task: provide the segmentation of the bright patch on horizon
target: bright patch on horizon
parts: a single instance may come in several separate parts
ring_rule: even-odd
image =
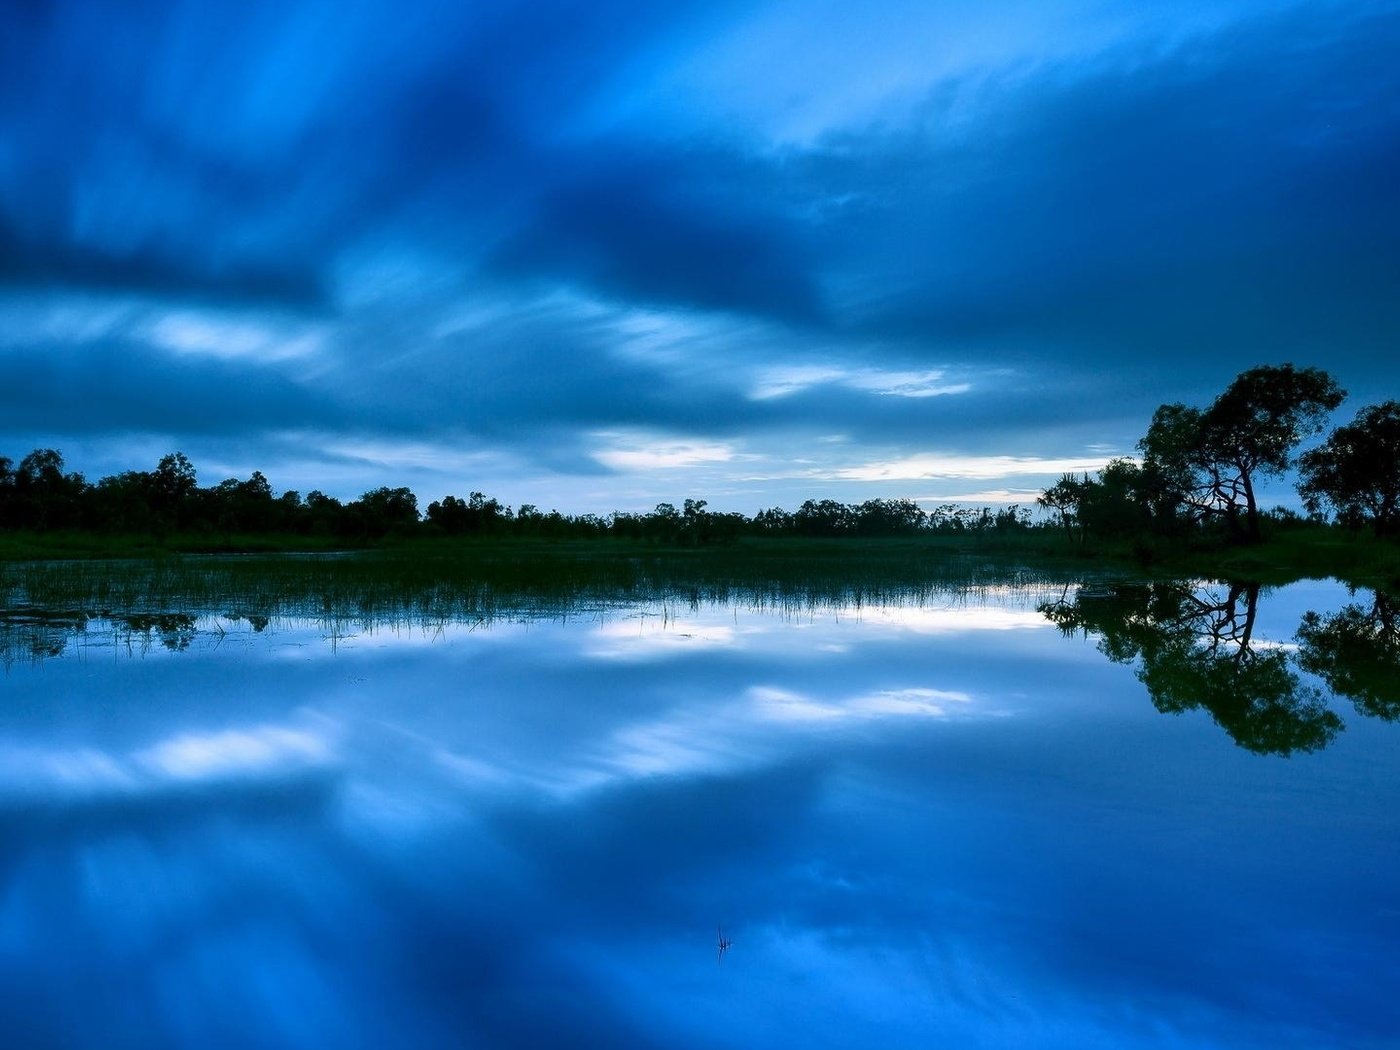
[[[1030,488],[1015,489],[1007,488],[996,488],[946,494],[922,495],[911,497],[917,503],[934,505],[952,503],[990,504],[1034,502],[1043,490]]]
[[[1072,458],[1045,458],[996,455],[987,456],[945,455],[928,453],[886,461],[879,461],[812,475],[819,478],[858,481],[899,481],[947,478],[978,480],[989,480],[1028,475],[1043,475],[1099,471],[1112,457],[1103,456]]]

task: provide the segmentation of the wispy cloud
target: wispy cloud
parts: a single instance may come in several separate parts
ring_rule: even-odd
[[[296,325],[280,328],[266,321],[188,311],[178,311],[167,314],[149,324],[146,334],[151,343],[172,353],[199,355],[228,360],[238,359],[256,362],[272,362],[315,355],[322,350],[325,340],[324,330],[314,326]]]
[[[898,481],[944,479],[990,480],[1023,476],[1057,474],[1068,472],[1096,471],[1105,466],[1109,458],[1101,455],[1070,458],[1047,458],[993,455],[923,454],[867,463],[825,472],[813,472],[812,476],[855,481]]]
[[[94,5],[16,5],[0,37],[0,106],[7,132],[0,153],[0,347],[9,380],[0,390],[0,434],[8,454],[39,443],[101,450],[78,470],[130,469],[152,444],[254,465],[276,480],[308,457],[284,439],[290,426],[341,438],[345,471],[296,482],[351,497],[397,470],[458,470],[438,454],[379,455],[350,445],[494,447],[509,470],[465,461],[449,485],[594,512],[692,493],[754,505],[916,487],[923,493],[1017,490],[1004,479],[1093,469],[1140,438],[1157,403],[1207,401],[1239,370],[1273,358],[1328,365],[1358,401],[1390,397],[1399,374],[1395,251],[1400,14],[1392,3],[1152,2],[1132,14],[1088,0],[978,8],[876,0],[872,5],[716,4],[618,5],[472,8],[426,0],[411,19],[385,0],[345,7],[294,0],[170,4],[139,0],[125,18]],[[805,57],[776,70],[771,57],[786,48]],[[840,455],[818,435],[848,436]]]
[[[623,472],[666,470],[729,462],[736,458],[736,448],[728,443],[696,440],[650,439],[641,435],[626,435],[601,433],[594,436],[609,443],[606,447],[595,449],[591,454],[594,459],[608,468]]]
[[[970,382],[948,382],[944,370],[900,371],[872,368],[848,368],[830,365],[788,365],[763,369],[749,392],[750,398],[759,401],[788,396],[817,386],[830,385],[881,395],[910,398],[922,398],[965,393],[973,388]]]

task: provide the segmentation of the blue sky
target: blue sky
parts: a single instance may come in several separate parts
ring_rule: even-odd
[[[1205,402],[1244,367],[1287,360],[1330,368],[1352,395],[1342,416],[1400,387],[1400,3],[1155,3],[559,3],[128,2],[118,6],[18,0],[5,5],[0,61],[0,447],[9,456],[52,445],[89,476],[150,465],[172,448],[188,453],[206,484],[261,468],[275,486],[351,496],[379,484],[410,484],[423,500],[482,488],[506,501],[605,513],[695,495],[744,512],[812,497],[1017,498],[1065,469],[1089,469],[1130,450],[1161,401]]]

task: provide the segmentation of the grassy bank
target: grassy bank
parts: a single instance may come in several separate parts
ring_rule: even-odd
[[[79,610],[206,610],[244,614],[342,616],[380,620],[404,616],[415,619],[487,617],[517,612],[564,611],[625,601],[718,601],[791,607],[920,601],[928,596],[979,587],[1073,581],[1086,571],[1083,559],[1035,558],[1026,550],[919,541],[789,541],[740,543],[720,548],[668,548],[614,541],[471,543],[423,542],[349,553],[257,553],[234,556],[174,554],[143,558],[12,561],[0,565],[0,602],[9,607]]]
[[[1245,544],[1198,540],[1140,540],[1119,542],[1085,550],[1084,555],[1107,564],[1130,566],[1155,577],[1229,579],[1279,585],[1301,579],[1334,578],[1359,586],[1395,586],[1400,583],[1400,542],[1328,526],[1297,526],[1267,534],[1261,543]]]
[[[1273,583],[1330,575],[1359,585],[1400,585],[1400,545],[1331,529],[1294,529],[1252,547],[1127,543],[1096,548],[1069,545],[1062,535],[1041,529],[998,535],[925,535],[904,539],[752,539],[716,547],[669,547],[612,539],[563,541],[403,540],[353,552],[306,548],[291,537],[272,537],[273,543],[238,545],[236,556],[191,543],[51,534],[38,544],[11,533],[0,552],[0,600],[5,606],[156,611],[183,608],[313,615],[463,617],[641,599],[707,600],[810,605],[916,600],[930,592],[1011,583],[1068,583],[1088,577],[1234,578]]]

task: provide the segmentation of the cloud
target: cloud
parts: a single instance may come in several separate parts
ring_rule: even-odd
[[[263,362],[272,362],[314,355],[320,351],[324,342],[324,334],[312,328],[290,333],[279,332],[263,324],[181,311],[167,313],[150,326],[148,337],[151,343],[179,354],[206,355],[223,359],[245,358]]]
[[[966,393],[973,387],[968,382],[945,382],[945,372],[938,369],[918,371],[891,371],[872,368],[849,369],[836,365],[811,365],[779,366],[762,370],[757,384],[749,393],[750,399],[761,400],[783,397],[820,385],[831,384],[882,395],[911,398],[921,398]]]
[[[649,150],[604,142],[593,144],[580,172],[543,194],[531,221],[497,247],[487,265],[499,274],[579,282],[596,291],[630,301],[671,304],[803,320],[816,319],[823,310],[803,226],[795,217],[783,215],[782,189],[773,172],[736,151],[708,146],[691,150]],[[577,168],[581,158],[563,158]]]
[[[670,469],[716,463],[726,463],[736,458],[733,447],[724,443],[684,441],[606,434],[597,434],[596,438],[612,442],[610,446],[596,450],[591,455],[601,463],[612,469],[621,471]]]
[[[1207,401],[1242,367],[1286,359],[1332,367],[1359,401],[1393,395],[1400,314],[1400,204],[1396,204],[1400,7],[1388,4],[1137,6],[1131,16],[1089,3],[966,10],[888,4],[819,20],[794,5],[571,5],[424,5],[297,3],[138,3],[118,18],[64,4],[17,7],[0,47],[8,76],[0,86],[0,291],[16,324],[1,329],[7,440],[70,443],[191,446],[277,474],[323,463],[353,494],[402,466],[417,481],[462,491],[488,483],[487,459],[452,460],[451,448],[491,453],[497,476],[530,492],[568,492],[584,510],[653,503],[699,483],[740,500],[802,499],[815,481],[852,494],[930,477],[1000,478],[1131,447],[1161,401]],[[943,475],[912,449],[987,459]],[[773,69],[774,48],[800,50],[809,61]],[[598,433],[632,436],[597,449]]]
[[[837,479],[865,481],[946,479],[992,480],[1033,475],[1049,475],[1100,470],[1111,457],[1097,456],[1055,459],[1003,456],[974,456],[950,454],[925,453],[891,460],[878,461],[837,469],[827,474],[817,473],[813,476],[827,476]]]
[[[324,391],[275,369],[247,369],[241,360],[189,354],[173,357],[140,343],[115,340],[58,355],[42,348],[12,351],[3,356],[8,382],[0,386],[0,408],[11,442],[26,432],[71,437],[149,432],[177,435],[230,434],[284,426],[288,420],[319,421],[325,425],[346,426],[353,420],[353,412]]]
[[[1400,39],[1400,12],[1300,7],[1187,39],[1163,50],[1128,44],[1084,61],[1049,64],[1016,77],[953,82],[929,98],[922,124],[834,135],[810,155],[814,181],[859,190],[871,204],[848,224],[849,265],[862,258],[871,292],[848,313],[859,328],[949,345],[984,348],[996,359],[1070,371],[1091,383],[1090,370],[1118,366],[1185,390],[1205,390],[1260,360],[1297,357],[1370,372],[1392,368],[1381,347],[1400,318],[1384,289],[1400,275],[1391,246],[1400,234],[1400,209],[1382,188],[1400,172],[1392,141],[1400,116],[1400,78],[1384,58]]]

